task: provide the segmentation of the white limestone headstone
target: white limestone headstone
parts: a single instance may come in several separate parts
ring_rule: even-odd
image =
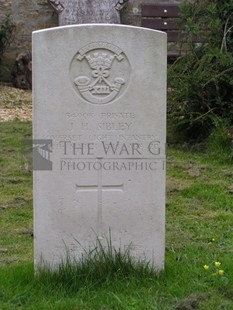
[[[113,247],[122,251],[129,250],[134,259],[148,261],[159,270],[164,267],[165,231],[165,147],[166,125],[166,33],[135,27],[119,25],[94,24],[86,25],[67,26],[33,32],[33,69],[34,149],[34,208],[35,266],[46,265],[54,269],[61,261],[66,259],[67,252],[77,259],[81,259],[85,252],[94,248],[100,241],[104,246],[110,238]]]

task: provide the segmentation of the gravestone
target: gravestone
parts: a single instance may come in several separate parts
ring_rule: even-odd
[[[59,25],[83,24],[86,23],[109,23],[120,24],[120,11],[125,5],[128,0],[47,0],[52,6],[57,13],[59,17]]]
[[[162,269],[164,264],[165,210],[165,159],[166,111],[166,34],[158,31],[129,26],[96,24],[68,26],[33,32],[33,55],[34,163],[34,202],[35,266],[43,264],[55,268],[68,255],[80,260],[85,253],[100,243],[104,246],[111,240],[112,246],[117,250],[125,251],[129,250],[133,259],[149,261],[156,269]]]

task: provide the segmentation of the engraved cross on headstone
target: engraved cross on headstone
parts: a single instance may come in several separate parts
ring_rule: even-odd
[[[103,185],[102,179],[102,175],[101,171],[99,171],[98,176],[98,184],[83,185],[77,184],[76,183],[76,188],[77,192],[81,192],[85,191],[87,192],[91,191],[96,191],[97,193],[97,206],[98,210],[97,217],[97,231],[98,239],[103,239],[103,198],[102,196],[104,191],[118,191],[123,192],[124,190],[124,184],[109,184]]]

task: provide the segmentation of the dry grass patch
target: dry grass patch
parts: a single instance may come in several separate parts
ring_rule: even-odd
[[[7,86],[4,86],[0,85],[0,122],[5,122],[13,120],[17,118],[21,121],[25,121],[32,120],[32,96],[31,91],[27,91]]]

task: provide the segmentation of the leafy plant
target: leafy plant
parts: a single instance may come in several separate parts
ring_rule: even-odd
[[[169,86],[171,90],[169,94],[169,117],[174,126],[174,130],[185,140],[202,140],[210,134],[214,127],[216,117],[226,120],[229,124],[229,126],[233,126],[233,103],[232,98],[233,76],[233,56],[232,52],[233,48],[232,32],[233,10],[233,1],[226,3],[226,1],[208,1],[210,0],[201,1],[197,0],[192,3],[186,3],[181,6],[181,20],[184,25],[184,35],[181,43],[186,46],[188,53],[182,57],[178,58],[176,62],[170,66],[168,78]],[[200,43],[195,43],[199,40],[194,38],[199,38]]]
[[[6,15],[5,19],[4,19],[3,23],[0,28],[0,75],[5,69],[6,68],[2,66],[2,62],[4,53],[6,49],[10,42],[11,37],[12,37],[14,26],[10,18],[10,15]]]

